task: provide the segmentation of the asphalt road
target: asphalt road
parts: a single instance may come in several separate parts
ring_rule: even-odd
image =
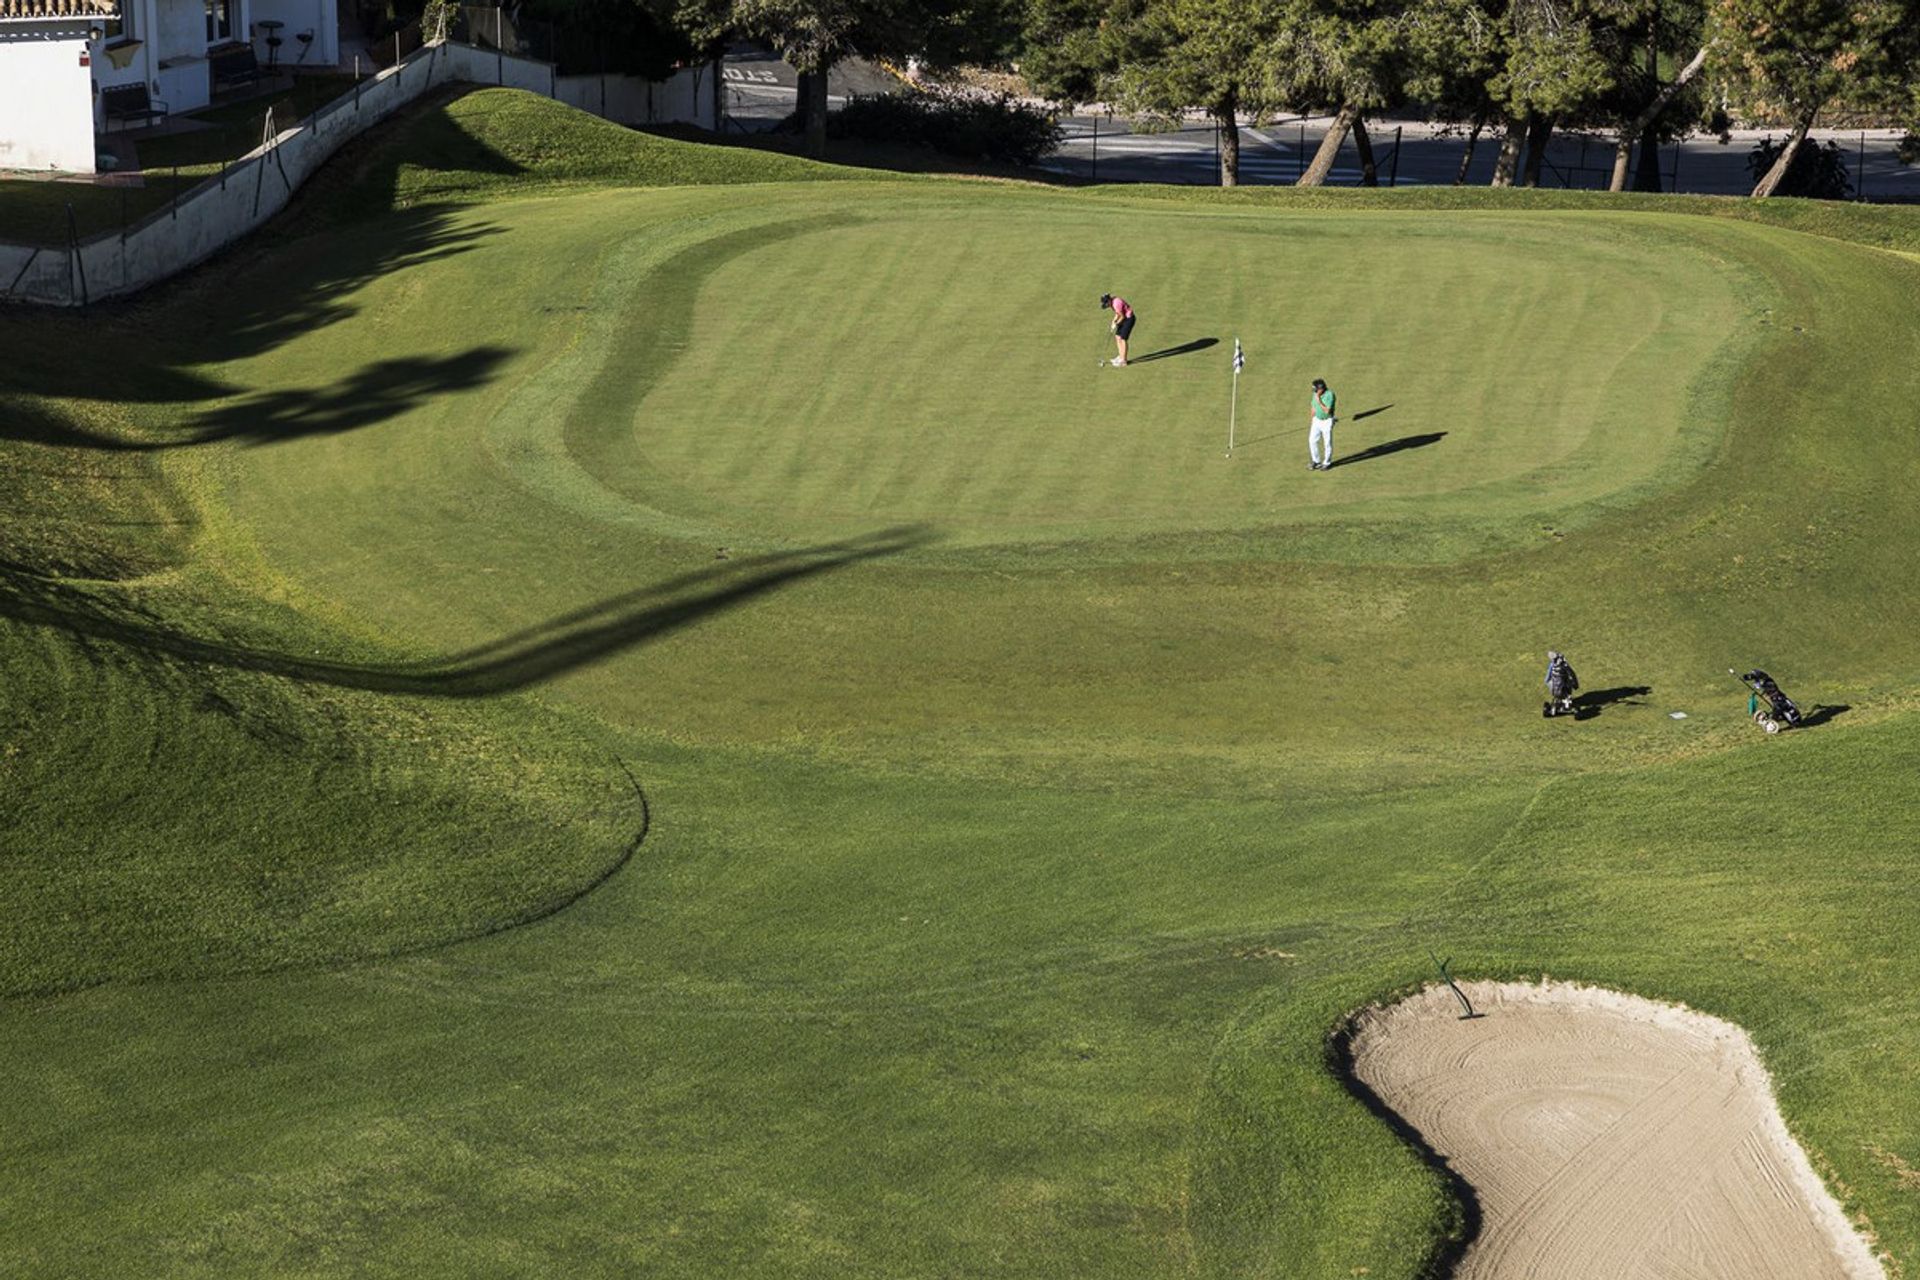
[[[1211,184],[1217,179],[1215,129],[1194,123],[1176,132],[1135,133],[1123,119],[1083,115],[1062,119],[1066,142],[1040,167],[1053,172],[1106,181]],[[1467,144],[1463,135],[1441,133],[1425,123],[1386,121],[1371,126],[1381,184],[1442,185],[1454,183]],[[722,64],[728,130],[753,133],[772,127],[794,110],[795,80],[792,68],[768,54],[730,53]],[[1726,144],[1710,135],[1662,148],[1663,189],[1706,194],[1747,194],[1754,182],[1747,169],[1748,154],[1766,131],[1743,131]],[[1241,183],[1248,185],[1293,184],[1317,148],[1329,119],[1323,115],[1260,128],[1242,127]],[[1868,198],[1920,200],[1920,168],[1899,165],[1894,153],[1900,133],[1887,130],[1860,132],[1817,131],[1815,136],[1840,142],[1858,191],[1863,174]],[[1550,145],[1542,186],[1594,189],[1605,187],[1612,167],[1612,139],[1593,135],[1559,134]],[[836,107],[849,95],[899,91],[899,81],[875,65],[848,61],[829,74],[829,101]],[[1477,186],[1489,182],[1499,144],[1498,133],[1488,132],[1476,144],[1466,181]],[[1330,180],[1337,185],[1357,185],[1361,175],[1351,142],[1344,147]]]
[[[736,52],[727,54],[722,60],[723,102],[727,129],[736,132],[757,132],[772,128],[794,112],[798,78],[791,67],[775,56],[757,52]],[[828,73],[829,108],[837,108],[851,95],[899,92],[903,86],[901,82],[877,65],[858,60],[839,63]]]
[[[1061,150],[1042,165],[1051,171],[1102,180],[1210,184],[1216,180],[1216,136],[1212,126],[1190,125],[1175,133],[1134,133],[1119,119],[1083,116],[1062,120],[1068,136]],[[1381,184],[1442,185],[1454,182],[1467,147],[1462,134],[1441,134],[1425,123],[1374,122],[1370,130]],[[1737,131],[1729,144],[1707,135],[1660,149],[1664,189],[1706,194],[1746,194],[1754,184],[1746,166],[1750,150],[1767,131]],[[1296,180],[1319,145],[1329,119],[1323,116],[1261,128],[1242,127],[1241,182],[1248,185],[1290,184]],[[1863,174],[1867,197],[1920,199],[1920,168],[1899,165],[1894,153],[1899,131],[1815,132],[1840,143],[1858,189]],[[1595,135],[1559,134],[1549,146],[1543,187],[1604,188],[1612,170],[1612,139]],[[1488,133],[1475,146],[1466,181],[1477,186],[1490,181],[1499,143],[1497,133]],[[1360,175],[1357,157],[1350,141],[1343,149],[1329,181],[1341,185],[1357,185]]]

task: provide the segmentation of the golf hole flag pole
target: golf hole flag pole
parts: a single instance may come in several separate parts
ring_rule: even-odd
[[[1226,456],[1230,458],[1234,448],[1237,413],[1237,389],[1238,379],[1244,366],[1244,354],[1240,340],[1236,336],[1232,368],[1233,379],[1230,406],[1229,441]]]

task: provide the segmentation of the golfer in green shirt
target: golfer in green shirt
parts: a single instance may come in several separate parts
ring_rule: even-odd
[[[1310,469],[1319,470],[1330,469],[1333,460],[1332,432],[1336,419],[1335,412],[1336,396],[1323,379],[1315,379],[1312,384],[1313,391],[1309,441]]]

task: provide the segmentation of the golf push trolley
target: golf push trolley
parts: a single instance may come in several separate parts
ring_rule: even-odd
[[[1748,710],[1755,722],[1769,734],[1776,734],[1784,728],[1799,726],[1802,722],[1802,713],[1792,699],[1787,696],[1767,672],[1755,668],[1738,677],[1750,690]],[[1729,674],[1736,674],[1730,667]]]

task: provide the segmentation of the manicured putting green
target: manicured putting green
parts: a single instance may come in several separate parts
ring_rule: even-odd
[[[1544,517],[1568,528],[1607,503],[1688,477],[1722,437],[1726,374],[1745,343],[1744,266],[1701,252],[1696,232],[1598,217],[1457,219],[1319,214],[1278,217],[1149,207],[1124,210],[1020,192],[940,193],[834,186],[770,201],[610,193],[472,214],[472,250],[437,266],[430,292],[403,278],[370,284],[359,302],[383,322],[318,331],[222,377],[260,391],[378,355],[430,358],[454,335],[483,342],[514,392],[418,409],[463,431],[480,419],[501,462],[588,516],[744,546],[835,537],[891,524],[936,525],[946,545],[1370,523],[1388,532],[1341,554],[1447,557],[1533,537]],[[1341,394],[1340,467],[1325,477],[1304,471],[1307,384],[1324,375]],[[1096,300],[1103,287],[1125,291],[1143,315],[1128,370],[1099,367],[1112,348]],[[312,443],[261,462],[300,476],[299,490],[262,501],[263,518],[305,519],[285,500],[336,501],[311,483]],[[1224,459],[1234,337],[1248,346],[1234,459]]]
[[[1009,539],[1200,529],[1399,513],[1425,522],[1494,506],[1556,511],[1647,481],[1669,462],[1683,432],[1713,429],[1689,418],[1690,396],[1736,314],[1728,279],[1687,245],[1655,235],[1625,247],[1605,229],[1498,219],[1458,222],[1439,235],[1416,219],[1338,217],[1251,218],[1008,201],[1004,210],[926,208],[796,232],[713,264],[694,297],[685,353],[634,398],[625,449],[606,451],[596,474],[640,501],[662,492],[699,496],[698,511],[717,522],[770,531],[813,530],[856,521],[934,521],[966,538]],[[1342,393],[1341,453],[1410,445],[1319,478],[1304,474],[1307,381],[1322,374]],[[1128,370],[1095,367],[1111,351],[1095,301],[1103,286],[1128,295],[1141,315]],[[1234,337],[1249,346],[1235,466],[1223,462]],[[638,323],[610,358],[630,368],[649,326]]]

